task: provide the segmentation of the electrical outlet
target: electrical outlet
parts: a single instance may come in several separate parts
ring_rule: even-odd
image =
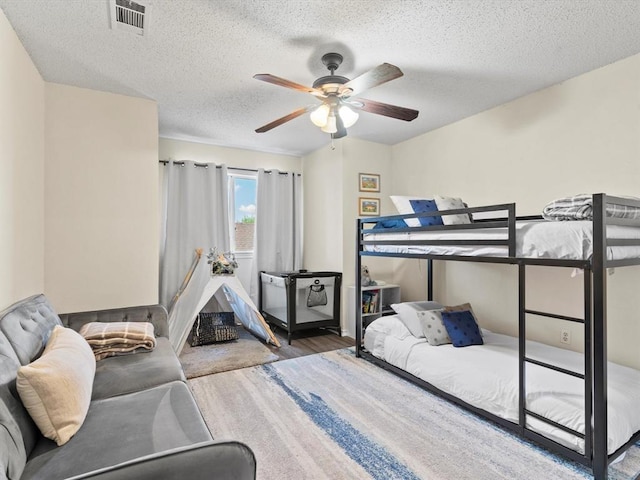
[[[561,337],[560,339],[561,343],[568,344],[572,343],[571,342],[571,336],[570,331],[566,330],[562,330],[561,333]]]

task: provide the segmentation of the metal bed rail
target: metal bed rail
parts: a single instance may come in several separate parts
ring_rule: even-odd
[[[358,251],[363,253],[365,245],[404,245],[408,242],[413,245],[447,246],[451,245],[466,246],[503,246],[507,248],[507,257],[514,257],[516,252],[516,239],[515,230],[516,224],[515,203],[493,205],[418,213],[380,217],[373,219],[358,219]],[[500,234],[502,238],[494,239],[471,239],[411,240],[406,239],[398,240],[365,240],[364,235],[371,233],[380,233],[381,229],[368,228],[364,225],[385,221],[415,219],[419,221],[423,218],[437,217],[466,214],[472,218],[474,213],[489,213],[496,216],[492,218],[487,218],[466,224],[444,225],[429,225],[417,227],[403,227],[385,228],[384,233],[449,232],[456,232],[474,230],[494,230]],[[413,255],[405,252],[404,257]],[[477,259],[482,257],[472,257]]]

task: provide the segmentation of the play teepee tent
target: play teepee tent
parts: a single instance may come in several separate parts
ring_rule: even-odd
[[[209,264],[202,257],[202,250],[198,249],[195,254],[194,261],[178,292],[174,297],[169,308],[169,339],[175,351],[180,353],[198,315],[213,296],[224,310],[233,310],[236,317],[244,326],[248,330],[256,336],[279,347],[279,342],[257,309],[239,280],[235,275],[211,275]]]

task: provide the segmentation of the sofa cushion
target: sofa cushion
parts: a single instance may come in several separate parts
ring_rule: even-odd
[[[92,402],[83,426],[69,442],[58,448],[55,443],[43,438],[36,446],[20,480],[39,478],[50,480],[61,479],[117,464],[143,456],[212,439],[204,421],[186,384],[182,382],[171,382],[151,389]]]
[[[36,358],[41,354],[54,326],[62,324],[60,319],[44,295],[38,294],[20,301],[0,313],[0,329],[7,337],[22,365],[26,365]]]
[[[25,449],[25,444],[33,446],[35,442],[35,437],[38,433],[29,416],[19,400],[15,388],[15,376],[20,364],[18,359],[9,342],[1,331],[0,334],[0,478],[18,479],[26,463],[27,453]],[[23,436],[22,430],[32,434]]]
[[[16,390],[16,377],[18,368],[29,363],[40,355],[54,326],[60,324],[60,320],[44,295],[39,294],[21,300],[0,312],[0,400],[3,404],[4,413],[0,412],[0,429],[5,428],[11,440],[9,445],[5,445],[6,435],[0,441],[0,450],[9,450],[18,449],[20,453],[10,461],[14,466],[24,462],[34,447],[41,434],[23,405]],[[9,419],[4,415],[9,412]]]
[[[156,337],[156,346],[153,351],[106,358],[97,362],[92,397],[94,399],[101,399],[134,392],[173,381],[186,381],[181,365],[167,338],[163,337]]]
[[[19,479],[26,462],[26,454],[19,427],[4,401],[0,399],[0,478]]]
[[[44,436],[53,440],[59,445],[66,443],[80,428],[88,411],[95,371],[95,360],[92,350],[82,336],[71,329],[56,325],[41,356],[28,365],[19,368],[16,381],[18,392],[23,403],[32,418]]]

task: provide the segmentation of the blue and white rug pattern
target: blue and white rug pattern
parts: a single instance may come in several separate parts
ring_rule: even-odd
[[[555,455],[382,369],[355,357],[352,350],[345,349],[197,378],[188,381],[214,437],[240,440],[248,444],[256,454],[259,480],[282,479],[365,479],[489,480],[590,479],[592,475],[586,468]],[[640,473],[640,446],[631,449],[623,461],[609,468],[610,480],[632,480]]]

